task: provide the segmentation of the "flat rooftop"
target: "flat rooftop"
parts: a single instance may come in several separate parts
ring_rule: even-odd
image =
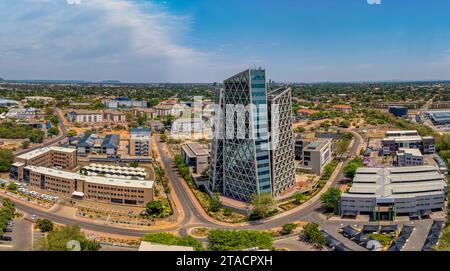
[[[87,176],[72,172],[59,170],[45,167],[28,166],[24,167],[38,173],[59,178],[71,179],[76,180],[82,180],[87,183],[103,185],[110,185],[114,186],[131,188],[148,189],[153,188],[155,182],[149,181],[131,180],[119,178],[114,178],[99,176]]]
[[[404,152],[406,154],[410,154],[414,156],[423,156],[420,150],[419,149],[403,148],[399,148],[399,152],[398,150],[397,155],[402,152]]]
[[[210,155],[209,154],[200,144],[196,143],[188,143],[182,146],[183,150],[191,157],[204,156]]]
[[[18,156],[17,157],[17,158],[26,160],[34,158],[44,154],[52,150],[55,151],[68,153],[72,153],[76,151],[75,149],[53,146],[51,147],[46,147],[37,149]]]
[[[328,140],[324,140],[322,141],[315,141],[306,146],[305,150],[309,150],[318,151],[324,148],[329,142]]]

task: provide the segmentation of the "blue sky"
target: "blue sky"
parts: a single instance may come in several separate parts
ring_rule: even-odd
[[[276,81],[299,82],[341,81],[417,80],[450,79],[450,0],[381,0],[381,4],[368,4],[367,0],[282,0],[278,1],[260,0],[157,0],[153,1],[135,0],[2,0],[0,6],[0,76],[9,79],[61,79],[104,80],[115,79],[127,82],[209,82],[220,81],[241,70],[254,65],[266,67],[268,76]]]

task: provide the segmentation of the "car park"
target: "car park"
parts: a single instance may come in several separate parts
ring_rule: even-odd
[[[7,227],[4,231],[5,232],[13,232],[13,229],[11,227]]]

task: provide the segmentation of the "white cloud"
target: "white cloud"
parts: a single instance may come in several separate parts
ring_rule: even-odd
[[[217,73],[210,60],[213,56],[182,44],[190,30],[191,18],[187,16],[176,16],[168,12],[164,6],[141,0],[134,1],[124,0],[68,0],[64,1],[32,0],[17,1],[13,0],[2,0],[0,4],[0,38],[0,73],[2,77],[22,79],[79,79],[92,80],[115,79],[126,81],[204,81]]]
[[[367,3],[370,5],[375,5],[373,4],[380,5],[382,3],[381,0],[367,0]]]

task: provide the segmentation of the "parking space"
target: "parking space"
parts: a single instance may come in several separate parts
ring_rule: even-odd
[[[0,251],[27,251],[32,249],[32,223],[24,218],[20,218],[18,219],[14,219],[14,221],[8,225],[8,229],[12,232],[8,232],[3,235],[8,240],[4,240],[0,241]]]

